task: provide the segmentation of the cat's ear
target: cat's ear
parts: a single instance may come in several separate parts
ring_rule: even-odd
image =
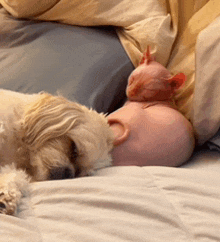
[[[180,88],[186,81],[186,75],[182,73],[179,73],[175,75],[168,79],[168,81],[172,88],[176,90]]]
[[[152,61],[156,61],[156,58],[151,55],[150,50],[150,46],[147,46],[147,50],[144,52],[141,60],[139,64],[140,65],[144,63],[148,64],[147,65]]]

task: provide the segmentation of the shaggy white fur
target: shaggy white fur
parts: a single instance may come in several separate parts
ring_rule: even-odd
[[[113,133],[104,114],[99,114],[95,111],[77,103],[69,101],[61,96],[53,96],[47,93],[31,94],[24,94],[0,89],[0,166],[2,167],[0,171],[0,213],[10,214],[14,214],[21,197],[26,193],[28,181],[40,181],[52,179],[56,179],[71,178],[76,176],[91,175],[96,170],[111,165],[111,157],[110,152],[113,147],[113,142],[114,138]]]

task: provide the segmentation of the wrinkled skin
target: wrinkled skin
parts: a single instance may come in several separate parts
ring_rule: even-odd
[[[184,83],[186,78],[184,74],[180,73],[174,76],[172,76],[170,72],[163,66],[159,63],[154,60],[155,58],[151,57],[148,47],[147,51],[144,55],[140,64],[131,74],[128,80],[128,85],[126,91],[127,96],[130,101],[163,101],[171,99],[175,91],[180,88],[180,86]]]

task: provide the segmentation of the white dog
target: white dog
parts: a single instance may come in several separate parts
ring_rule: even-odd
[[[31,94],[24,94],[0,89],[0,185],[0,213],[9,214],[15,214],[19,201],[26,191],[29,180],[34,181],[69,178],[91,174],[97,169],[111,165],[111,157],[110,152],[113,147],[113,134],[105,116],[74,102],[71,102],[60,96],[53,96],[47,93]]]

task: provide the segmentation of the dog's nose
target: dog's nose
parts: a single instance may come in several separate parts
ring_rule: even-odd
[[[67,179],[74,178],[75,176],[75,172],[71,169],[68,167],[57,167],[55,168],[54,168],[50,170],[49,179],[52,180]]]

